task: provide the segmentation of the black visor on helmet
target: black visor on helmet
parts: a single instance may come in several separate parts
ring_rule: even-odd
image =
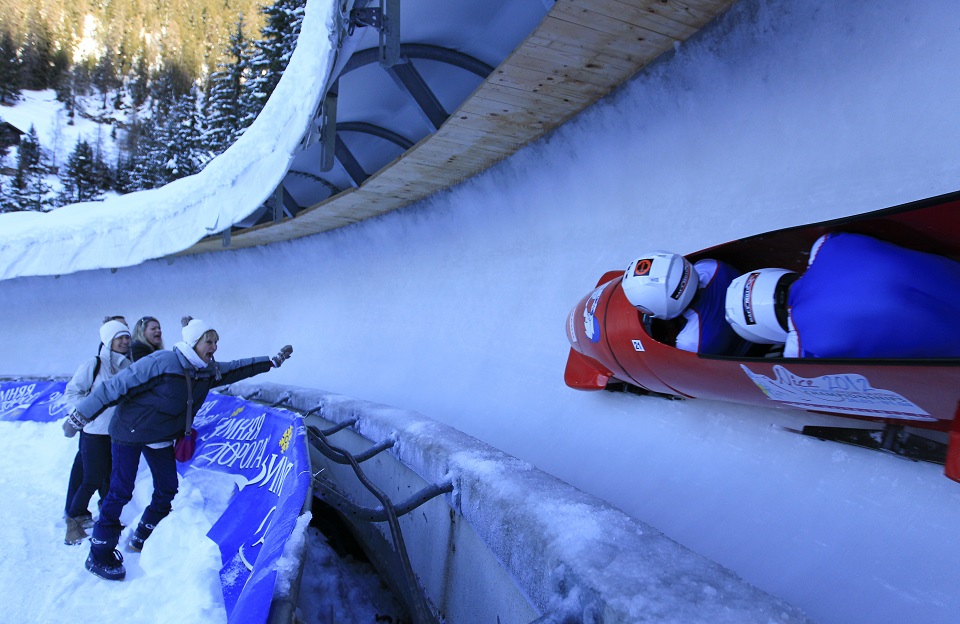
[[[774,307],[777,320],[779,324],[784,331],[788,331],[788,299],[790,287],[799,279],[800,275],[796,273],[785,273],[778,281],[774,293]]]

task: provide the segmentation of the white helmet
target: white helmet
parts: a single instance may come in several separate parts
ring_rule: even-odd
[[[749,272],[736,278],[727,289],[725,304],[725,318],[739,336],[754,343],[771,344],[785,343],[787,339],[787,296],[790,285],[800,276],[796,273],[788,270],[775,268],[766,268]]]
[[[698,288],[698,275],[690,263],[681,255],[663,251],[654,251],[643,255],[629,265],[623,276],[622,287],[625,295],[632,305],[654,318],[666,320],[679,316],[691,302]]]

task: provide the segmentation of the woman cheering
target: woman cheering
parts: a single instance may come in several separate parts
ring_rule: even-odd
[[[222,362],[213,359],[220,336],[211,326],[198,319],[183,317],[182,340],[170,351],[159,350],[141,359],[109,381],[99,386],[87,397],[77,403],[64,424],[65,435],[71,436],[88,422],[96,418],[108,407],[115,404],[116,409],[109,431],[112,441],[113,468],[109,490],[91,537],[91,551],[85,565],[90,572],[104,579],[121,581],[125,576],[122,554],[116,549],[122,528],[120,518],[123,507],[131,500],[141,454],[150,469],[153,482],[153,496],[129,542],[129,548],[139,551],[158,523],[170,513],[172,501],[178,488],[174,442],[181,438],[212,387],[230,384],[279,366],[293,351],[288,346],[272,359],[265,356]]]

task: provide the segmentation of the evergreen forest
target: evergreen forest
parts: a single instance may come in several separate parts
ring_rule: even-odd
[[[41,145],[34,127],[19,129],[23,134],[13,139],[9,131],[0,132],[0,212],[47,211],[64,205],[101,199],[107,192],[124,193],[154,188],[197,172],[234,142],[257,116],[277,84],[295,46],[306,0],[276,0],[267,6],[253,0],[36,0],[31,3],[0,0],[0,104],[13,105],[25,91],[53,90],[72,124],[76,115],[110,125],[110,134],[119,148],[114,155],[81,139],[64,162],[54,164],[48,146]]]

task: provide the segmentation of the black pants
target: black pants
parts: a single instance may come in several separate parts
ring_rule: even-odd
[[[102,504],[100,516],[94,528],[91,540],[91,548],[95,558],[104,559],[116,547],[121,531],[120,517],[123,507],[132,499],[141,453],[145,459],[153,477],[153,494],[151,502],[142,514],[140,522],[153,527],[171,512],[173,500],[178,490],[178,477],[173,445],[158,449],[138,445],[116,444],[112,445],[113,455],[113,471],[111,477],[110,490]]]
[[[109,489],[109,485],[112,462],[111,457],[111,438],[107,435],[89,434],[81,431],[79,444],[80,449],[78,454],[81,458],[82,466],[81,479],[72,498],[68,502],[66,512],[68,516],[75,517],[87,514],[90,501],[94,492],[99,492],[102,501],[106,496]],[[76,460],[71,475],[71,487],[74,482],[76,467]]]

